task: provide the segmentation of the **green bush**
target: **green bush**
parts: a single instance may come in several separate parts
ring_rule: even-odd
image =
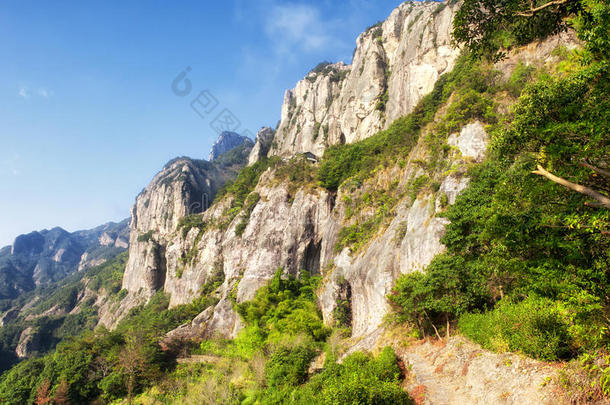
[[[476,275],[457,258],[450,257],[446,255],[441,255],[436,257],[424,273],[417,272],[400,276],[397,280],[394,288],[388,298],[393,307],[399,321],[409,321],[418,327],[422,335],[438,333],[438,329],[446,326],[460,315],[466,312],[482,307],[488,299],[486,294],[484,280],[478,279]]]
[[[44,365],[42,359],[34,359],[24,361],[14,367],[7,373],[3,375],[0,381],[0,403],[11,405],[21,405],[33,402],[35,390],[40,381],[40,372]]]
[[[410,404],[414,403],[398,383],[403,376],[397,364],[396,356],[391,348],[386,347],[377,358],[360,352],[348,355],[340,365],[333,359],[328,360],[323,371],[310,379],[308,383],[292,394],[292,403],[353,404]]]
[[[148,242],[153,239],[152,238],[154,233],[153,230],[150,230],[145,233],[140,235],[137,237],[137,241],[143,243]]]
[[[329,331],[323,324],[320,313],[315,301],[314,289],[319,281],[318,277],[310,277],[306,272],[302,272],[300,279],[292,277],[282,278],[282,270],[278,269],[274,277],[268,285],[259,289],[255,297],[252,301],[245,302],[237,306],[237,311],[249,325],[260,327],[262,332],[271,340],[276,339],[285,334],[293,336],[304,334],[316,341],[323,341],[328,335]]]
[[[535,67],[531,65],[527,65],[520,62],[514,69],[508,81],[505,83],[504,88],[514,97],[519,97],[522,92],[526,86],[533,78],[536,71]]]
[[[117,294],[121,290],[123,275],[128,257],[128,252],[123,252],[107,262],[101,265],[94,267],[87,271],[87,276],[90,280],[87,286],[95,291],[99,291],[103,288],[108,294],[112,295]]]
[[[235,234],[241,237],[246,228],[250,217],[252,212],[260,200],[260,195],[256,192],[249,194],[244,203],[243,210],[243,217],[239,224],[235,227]]]
[[[424,274],[416,274],[399,279],[391,299],[399,319],[413,322],[425,333],[461,318],[460,325],[475,339],[490,347],[518,350],[539,358],[564,358],[608,347],[607,321],[610,295],[608,265],[610,261],[610,211],[594,207],[595,201],[532,173],[539,164],[557,176],[607,194],[609,189],[607,180],[581,163],[586,162],[603,167],[610,152],[608,140],[610,118],[609,75],[606,61],[578,67],[558,77],[537,74],[531,67],[518,66],[506,85],[499,82],[495,72],[471,64],[469,69],[453,70],[462,77],[445,86],[444,91],[455,94],[454,101],[427,139],[432,157],[425,168],[442,167],[444,160],[443,139],[472,118],[499,124],[491,126],[488,158],[484,163],[468,168],[469,185],[443,213],[450,222],[442,240],[448,251],[433,261]],[[535,306],[536,300],[547,300],[551,309],[537,318],[513,324],[514,330],[508,331],[495,327],[525,314],[527,305]],[[495,88],[503,89],[519,98],[511,111],[499,120],[494,113]],[[467,315],[467,313],[482,313],[489,310],[485,315]],[[495,311],[494,305],[504,303]],[[546,327],[551,335],[543,334]]]
[[[201,230],[204,230],[206,226],[205,221],[204,223],[202,214],[194,214],[188,215],[183,217],[178,220],[177,230],[181,230],[182,237],[185,238],[190,230],[194,228],[197,228]]]
[[[43,337],[43,341],[48,341],[58,333],[63,340],[57,347],[55,351],[39,359],[27,360],[3,374],[0,380],[0,400],[10,403],[33,404],[37,386],[45,380],[49,381],[52,391],[62,382],[67,383],[69,400],[73,403],[90,403],[100,397],[108,401],[133,395],[158,381],[160,377],[172,367],[172,351],[162,351],[159,342],[167,332],[192,319],[210,305],[215,304],[218,300],[205,295],[189,304],[168,309],[169,301],[165,294],[159,293],[152,297],[147,305],[133,309],[119,324],[114,332],[110,332],[102,328],[75,337],[69,334],[81,329],[72,322],[81,322],[80,314],[70,315],[60,328],[49,337]],[[43,328],[50,320],[40,318],[38,327]]]
[[[310,363],[316,355],[315,349],[309,345],[300,345],[295,347],[281,347],[274,352],[265,367],[265,375],[267,383],[270,387],[276,387],[284,385],[296,386],[305,382],[307,378],[307,373]]]
[[[569,358],[571,354],[568,327],[556,303],[548,299],[530,297],[523,301],[515,303],[508,300],[501,301],[494,310],[481,314],[464,314],[459,321],[459,329],[466,336],[490,350],[503,351],[518,351],[535,358],[550,361]]]

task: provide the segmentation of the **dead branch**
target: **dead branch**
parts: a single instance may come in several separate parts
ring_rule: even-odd
[[[428,315],[426,311],[424,310],[423,312],[428,319],[434,330],[436,335],[437,336],[439,340],[443,340],[442,339],[436,327],[429,316]]]
[[[533,1],[530,1],[530,10],[522,12],[517,12],[516,15],[524,17],[532,17],[537,13],[545,9],[550,7],[555,6],[566,4],[571,2],[575,0],[554,0],[537,7],[533,7]]]
[[[556,176],[544,169],[541,165],[537,165],[537,170],[531,172],[534,174],[542,176],[550,180],[571,190],[588,196],[596,200],[604,208],[610,209],[610,198],[588,187],[577,184]]]
[[[598,174],[603,176],[607,178],[610,178],[610,171],[605,169],[600,168],[592,165],[588,162],[586,160],[582,160],[579,164],[580,165],[591,170],[592,170]]]

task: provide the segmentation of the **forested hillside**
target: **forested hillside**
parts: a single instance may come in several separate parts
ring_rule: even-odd
[[[142,259],[132,258],[131,291],[122,290],[118,280],[125,268],[125,257],[89,271],[58,291],[46,293],[41,309],[64,308],[41,351],[4,372],[0,380],[0,402],[10,404],[36,403],[313,404],[540,403],[607,403],[610,399],[610,41],[610,4],[603,0],[510,1],[468,0],[401,6],[388,21],[392,24],[404,13],[404,32],[430,29],[418,20],[424,12],[436,17],[454,6],[452,37],[462,52],[407,114],[387,123],[385,108],[393,72],[382,68],[386,83],[375,102],[376,131],[358,141],[312,139],[322,156],[302,153],[300,108],[289,101],[277,135],[288,134],[263,155],[257,138],[256,158],[217,193],[209,210],[177,218],[156,240],[140,240],[133,232],[134,252],[144,252]],[[106,292],[106,301],[128,313],[111,329],[93,326],[95,313],[85,305],[76,313],[73,296],[82,288]],[[336,95],[360,73],[343,64],[334,70],[325,64],[313,70],[299,86],[323,80]],[[364,47],[390,47],[388,24],[379,23],[360,36],[356,55],[365,54]],[[142,306],[128,300],[146,288],[150,296]],[[149,186],[154,202],[168,184]],[[290,139],[299,139],[298,151],[287,157]],[[159,278],[141,288],[139,278],[151,274]],[[16,337],[1,328],[2,344]],[[20,319],[21,323],[41,328],[39,320]],[[178,160],[170,173],[187,173]],[[313,134],[328,132],[320,122]],[[445,374],[454,375],[455,381],[440,380]],[[277,258],[269,275],[269,257]]]

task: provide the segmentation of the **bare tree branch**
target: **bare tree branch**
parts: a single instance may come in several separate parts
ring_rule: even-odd
[[[531,173],[542,176],[548,179],[569,189],[580,193],[588,196],[594,199],[599,202],[601,206],[605,208],[610,209],[610,198],[588,187],[584,186],[574,183],[568,181],[562,178],[556,176],[544,169],[541,165],[537,165],[537,169]]]
[[[569,3],[576,0],[554,0],[537,7],[533,7],[533,1],[530,1],[530,10],[522,12],[517,12],[516,15],[524,17],[533,17],[536,13],[541,11],[549,7],[561,5]]]
[[[599,174],[605,177],[610,178],[610,171],[605,169],[600,168],[592,165],[585,160],[582,160],[579,164],[584,167],[592,170],[598,174]]]

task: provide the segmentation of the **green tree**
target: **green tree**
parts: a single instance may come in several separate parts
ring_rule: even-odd
[[[454,20],[453,36],[456,42],[463,44],[476,55],[490,57],[497,59],[504,55],[504,50],[514,45],[523,45],[562,31],[569,27],[565,17],[580,14],[583,10],[583,0],[465,0]]]

